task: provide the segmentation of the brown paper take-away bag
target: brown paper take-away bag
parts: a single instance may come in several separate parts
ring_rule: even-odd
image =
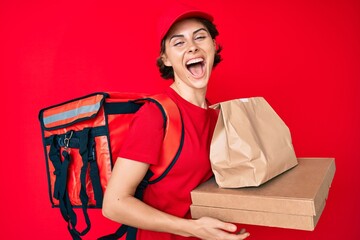
[[[263,97],[252,97],[232,100],[221,102],[212,106],[212,108],[219,109],[219,115],[212,139],[210,151],[210,160],[217,184],[221,187],[226,188],[236,188],[243,187],[258,186],[297,165],[297,160],[293,146],[290,132],[287,126]]]

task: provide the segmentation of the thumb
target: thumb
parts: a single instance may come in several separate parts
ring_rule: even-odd
[[[237,229],[236,225],[235,225],[231,223],[226,223],[224,222],[221,228],[222,229],[229,232],[235,232]]]

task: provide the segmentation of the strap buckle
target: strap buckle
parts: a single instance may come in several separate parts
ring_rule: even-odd
[[[70,141],[73,135],[73,131],[74,132],[72,129],[69,133],[71,134],[69,136],[65,135],[64,140],[64,149],[67,150],[68,150]]]

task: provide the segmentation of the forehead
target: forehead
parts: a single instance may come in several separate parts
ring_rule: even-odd
[[[175,23],[170,29],[167,35],[169,37],[176,34],[176,35],[181,34],[192,33],[197,30],[201,28],[206,28],[198,19],[194,18],[191,18],[187,19],[181,20]]]

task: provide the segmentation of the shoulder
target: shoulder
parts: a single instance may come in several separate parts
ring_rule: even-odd
[[[145,101],[145,103],[141,107],[138,112],[140,114],[141,114],[154,117],[158,116],[162,117],[162,113],[160,108],[156,103],[149,101]]]
[[[133,123],[138,124],[140,124],[145,126],[149,126],[157,128],[162,128],[164,123],[164,117],[161,110],[159,106],[153,102],[150,101],[146,101],[141,107],[136,114],[135,114]]]

